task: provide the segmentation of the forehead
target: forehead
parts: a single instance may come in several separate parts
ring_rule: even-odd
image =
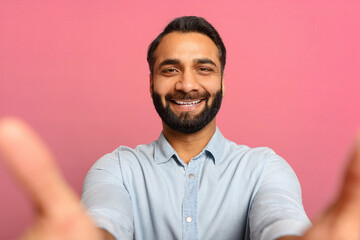
[[[177,32],[173,32],[164,36],[157,48],[155,52],[155,66],[160,62],[166,59],[177,59],[181,61],[191,60],[195,59],[204,58],[208,58],[216,62],[219,67],[220,65],[219,54],[218,49],[213,41],[207,36],[203,34],[194,32],[187,33]]]

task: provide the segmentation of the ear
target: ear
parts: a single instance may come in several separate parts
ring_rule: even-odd
[[[149,89],[152,97],[153,89],[153,80],[152,73],[149,73]]]
[[[226,90],[224,82],[224,78],[222,78],[222,95],[224,98],[225,94],[225,88]]]

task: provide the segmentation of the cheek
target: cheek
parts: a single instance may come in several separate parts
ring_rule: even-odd
[[[206,86],[205,91],[209,93],[212,99],[213,98],[214,98],[219,91],[221,91],[222,87],[220,83],[216,83],[209,85],[209,84]]]
[[[158,95],[160,99],[163,106],[166,106],[166,102],[165,97],[167,93],[168,95],[168,92],[164,91],[164,88],[160,88],[155,86],[153,88],[153,92]]]
[[[211,107],[214,101],[215,97],[215,95],[213,95],[209,98],[211,99],[207,99],[209,100],[206,102],[208,107]]]
[[[213,75],[211,76],[199,78],[199,80],[198,82],[204,90],[210,93],[210,95],[215,95],[222,87],[222,83],[221,76],[215,75]]]
[[[173,83],[171,81],[163,79],[159,79],[155,81],[154,80],[153,86],[153,90],[159,94],[161,95],[165,95],[170,92],[171,92],[174,87],[173,88]]]
[[[216,96],[219,92],[221,92],[222,87],[221,84],[215,83],[217,84],[214,84],[210,86],[207,86],[209,87],[205,90],[210,94],[210,97],[207,102],[207,105],[210,106],[212,105]]]

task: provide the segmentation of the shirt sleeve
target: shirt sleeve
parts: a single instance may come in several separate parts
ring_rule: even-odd
[[[89,171],[84,181],[82,195],[82,201],[85,206],[99,228],[103,228],[113,235],[118,240],[124,240],[133,239],[133,211],[130,197],[123,183],[121,171],[121,166],[118,151],[113,151],[115,152],[106,155],[99,159],[92,167]]]
[[[300,184],[294,172],[284,159],[281,158],[271,151],[267,156],[260,179],[259,186],[251,205],[249,218],[251,239],[260,240],[274,240],[282,236],[293,235],[300,236],[311,224],[305,212],[302,204],[301,189]]]

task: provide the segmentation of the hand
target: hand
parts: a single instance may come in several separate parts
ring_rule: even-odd
[[[35,206],[37,216],[36,221],[22,236],[20,239],[29,240],[89,240],[112,239],[111,235],[95,227],[91,219],[86,213],[77,196],[65,182],[56,166],[51,153],[41,139],[23,122],[17,119],[11,118],[0,120],[0,154],[10,171],[21,184],[28,193]]]
[[[91,219],[86,213],[75,194],[62,178],[60,173],[55,164],[52,155],[40,138],[22,121],[15,119],[5,119],[0,121],[0,153],[9,169],[24,187],[32,199],[37,210],[37,220],[20,239],[31,240],[45,240],[52,239],[67,240],[84,239],[89,240],[114,239],[111,235],[96,228]],[[295,239],[310,240],[360,240],[360,136],[359,136],[352,154],[340,195],[327,211],[319,218],[303,237],[285,237],[278,239],[285,240]]]
[[[294,239],[303,240],[360,240],[360,134],[355,143],[353,152],[349,160],[349,164],[345,174],[343,185],[339,195],[335,201],[319,219],[315,221],[313,226],[301,237],[284,237],[277,240],[296,240]]]

